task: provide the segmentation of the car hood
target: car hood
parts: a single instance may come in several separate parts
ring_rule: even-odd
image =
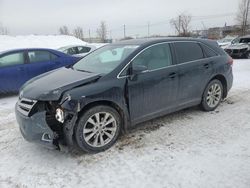
[[[32,79],[25,84],[20,91],[20,98],[25,98],[34,100],[49,101],[54,101],[59,100],[61,96],[65,91],[69,90],[78,86],[84,85],[94,81],[100,78],[100,74],[84,72],[77,71],[70,68],[61,68],[54,71],[52,71],[39,76]]]
[[[238,44],[234,44],[230,45],[225,49],[244,49],[249,47],[249,45],[248,44],[240,43]]]
[[[218,42],[218,45],[221,46],[230,45],[232,43],[230,42]]]

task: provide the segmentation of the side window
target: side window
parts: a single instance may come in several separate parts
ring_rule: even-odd
[[[41,51],[37,50],[39,51],[29,51],[28,54],[28,58],[29,56],[30,63],[42,62],[46,61],[50,61],[51,57],[51,53],[47,51]]]
[[[152,70],[166,67],[172,64],[172,60],[171,51],[169,45],[170,44],[160,44],[151,47],[147,49],[137,56],[133,61],[133,66],[136,65],[142,65],[147,67],[149,69],[147,70]]]
[[[218,56],[218,54],[213,50],[207,46],[203,44],[202,43],[202,47],[206,56],[207,57],[211,57]]]
[[[79,46],[78,48],[78,52],[81,53],[88,53],[91,49],[92,48],[88,47]]]
[[[52,53],[50,53],[51,60],[54,60],[58,58],[58,56]]]
[[[74,48],[70,48],[67,50],[67,54],[68,54],[72,55],[77,54],[77,48],[73,47]]]
[[[177,56],[178,62],[181,63],[192,61],[198,60],[204,58],[204,55],[202,50],[199,44],[195,42],[178,42],[174,43],[174,44]]]
[[[15,65],[24,64],[24,54],[21,52],[17,53],[15,53],[3,56],[0,59],[0,67],[5,67]]]

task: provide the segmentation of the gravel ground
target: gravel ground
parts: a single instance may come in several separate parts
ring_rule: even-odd
[[[231,188],[250,188],[250,182],[250,68],[250,60],[236,60],[234,64],[234,85],[227,99],[220,105],[216,111],[207,113],[200,111],[198,107],[191,108],[145,123],[129,133],[121,137],[115,146],[105,152],[93,155],[50,150],[25,141],[20,134],[14,115],[14,106],[17,96],[5,97],[0,98],[0,187],[80,187],[141,187],[194,188],[198,187],[207,188],[220,187]]]

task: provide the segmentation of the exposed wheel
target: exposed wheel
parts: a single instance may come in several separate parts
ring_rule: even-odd
[[[222,84],[219,80],[215,79],[216,80],[212,80],[207,86],[203,94],[201,105],[202,109],[206,111],[212,111],[216,109],[220,103],[222,99],[223,93],[223,88]]]
[[[121,127],[121,118],[118,112],[114,109],[108,106],[97,106],[90,109],[83,114],[80,118],[76,126],[75,133],[75,138],[78,145],[81,149],[87,152],[95,153],[106,150],[112,146],[116,141],[120,133]]]

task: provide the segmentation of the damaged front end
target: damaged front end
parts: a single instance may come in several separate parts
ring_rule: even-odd
[[[50,102],[44,101],[39,101],[22,98],[18,100],[15,108],[16,116],[17,121],[20,127],[20,130],[24,138],[28,141],[38,143],[48,148],[55,149],[60,149],[60,145],[65,145],[72,146],[73,144],[72,138],[73,134],[73,128],[77,119],[77,114],[61,109],[61,105],[57,102],[51,101]]]

